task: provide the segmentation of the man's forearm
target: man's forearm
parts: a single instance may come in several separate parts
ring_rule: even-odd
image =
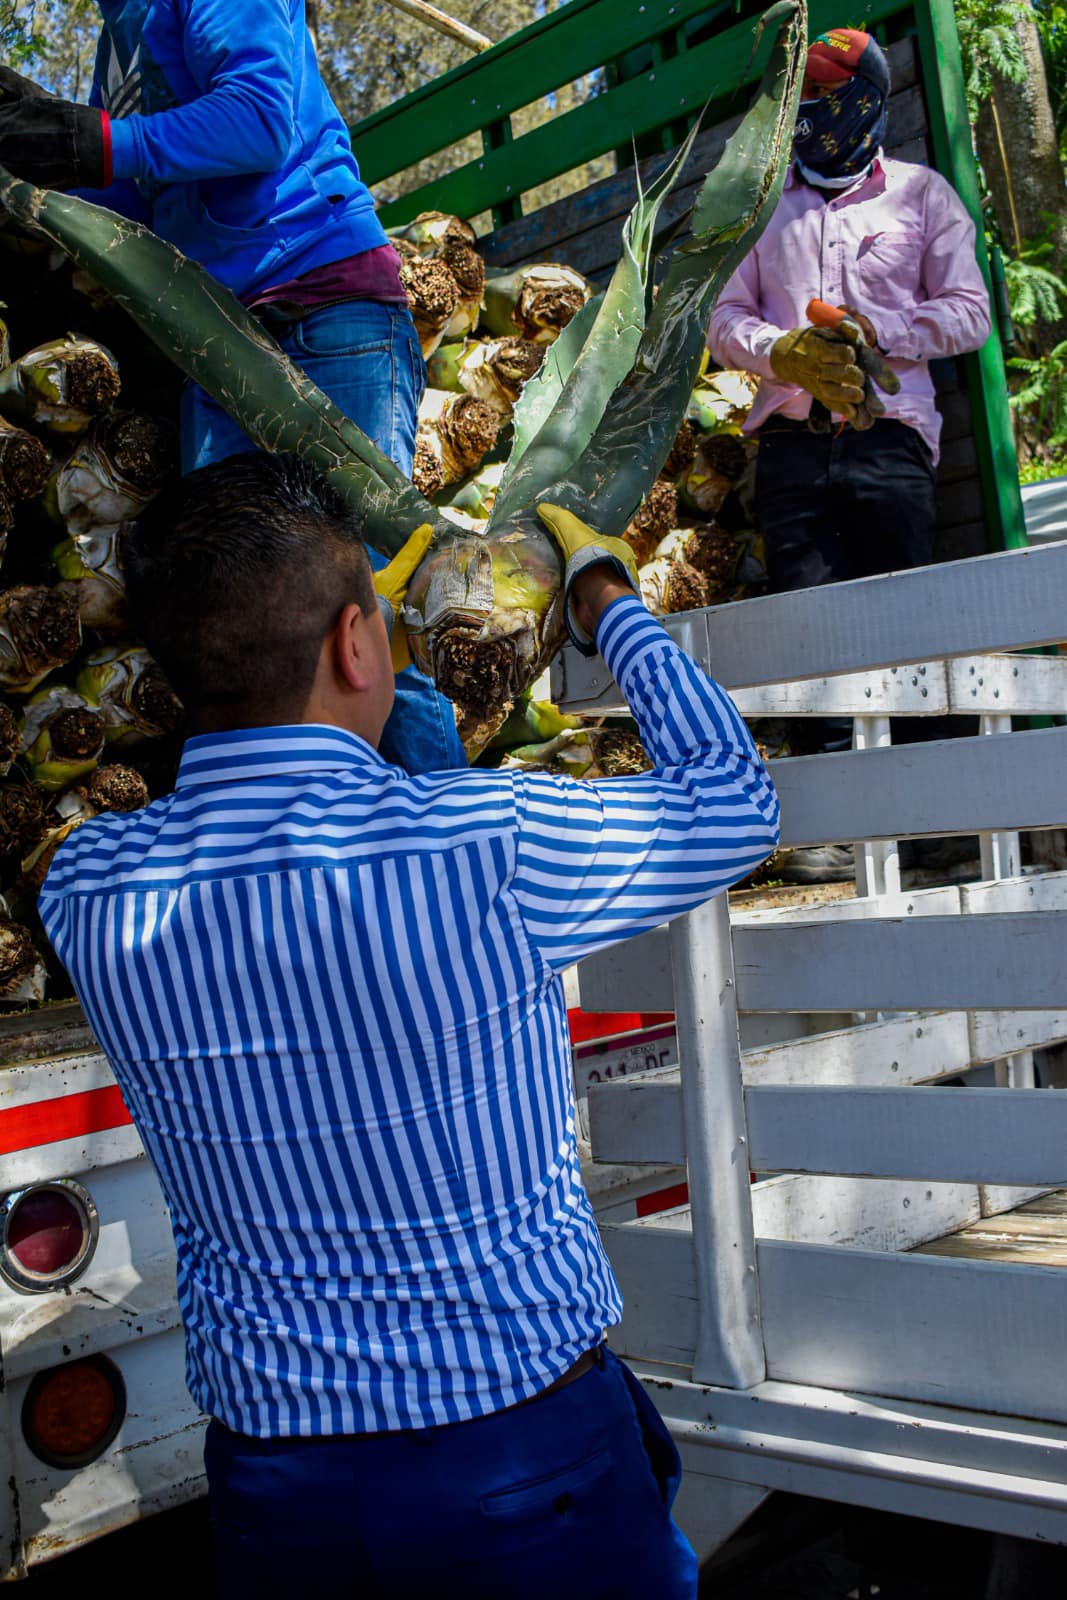
[[[624,696],[637,723],[644,747],[656,767],[717,771],[750,768],[756,789],[767,797],[766,818],[777,817],[773,789],[749,731],[726,692],[707,676],[670,637],[664,627],[631,595],[617,599],[601,613],[596,641]]]
[[[605,565],[591,567],[577,576],[573,588],[573,601],[576,619],[579,625],[590,638],[595,638],[598,625],[603,614],[615,600],[628,596],[633,597],[633,588],[621,580],[613,570]]]

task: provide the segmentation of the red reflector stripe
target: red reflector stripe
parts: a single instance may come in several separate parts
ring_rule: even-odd
[[[635,1203],[636,1214],[638,1218],[655,1214],[661,1211],[679,1206],[687,1203],[689,1198],[687,1182],[682,1182],[638,1198]]]
[[[128,1125],[133,1120],[116,1085],[105,1088],[62,1096],[55,1099],[29,1103],[0,1112],[0,1155]]]

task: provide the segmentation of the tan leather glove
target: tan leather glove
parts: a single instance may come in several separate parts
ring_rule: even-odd
[[[564,564],[563,582],[566,626],[570,638],[581,653],[592,657],[596,652],[596,645],[577,624],[573,614],[571,591],[574,582],[581,572],[598,563],[606,563],[640,595],[636,560],[632,549],[622,539],[602,536],[573,513],[563,508],[542,502],[537,508],[539,516],[561,552]]]
[[[864,402],[864,376],[857,362],[855,346],[839,333],[821,327],[807,326],[793,329],[779,338],[772,347],[769,358],[773,372],[781,381],[804,389],[831,411],[851,422]]]
[[[878,344],[877,333],[870,319],[847,305],[838,308],[847,314],[840,326],[840,331],[856,348],[857,363],[866,377],[884,392],[891,395],[898,394],[900,387],[899,377],[888,365]],[[884,413],[884,407],[876,407],[876,414]],[[871,396],[868,391],[868,406]]]
[[[411,578],[422,560],[433,537],[433,526],[426,522],[415,529],[395,557],[382,569],[374,574],[374,586],[390,638],[393,667],[395,673],[401,672],[412,662],[406,629],[401,619],[400,614]]]

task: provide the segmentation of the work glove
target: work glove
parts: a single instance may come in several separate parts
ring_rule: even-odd
[[[49,91],[6,65],[0,64],[0,103],[24,97],[52,98]]]
[[[858,365],[865,376],[886,393],[893,395],[899,393],[900,383],[898,375],[889,367],[880,348],[875,327],[868,317],[848,306],[838,308],[845,313],[845,319],[840,325],[840,333],[855,345]]]
[[[565,622],[570,640],[584,656],[596,655],[596,643],[580,628],[573,614],[572,599],[573,584],[579,575],[593,565],[605,562],[624,581],[630,584],[636,593],[640,594],[635,556],[630,547],[621,539],[602,536],[568,510],[546,503],[537,506],[538,515],[560,550],[564,563],[563,581]]]
[[[43,188],[68,189],[77,187],[100,188],[110,185],[111,177],[105,131],[104,111],[31,91],[17,96],[7,94],[7,79],[0,87],[0,163],[17,177]]]
[[[842,333],[814,326],[796,328],[781,336],[771,348],[769,359],[773,372],[781,381],[804,389],[829,410],[852,422],[864,401],[864,379],[856,358],[856,347]]]
[[[400,550],[384,568],[374,574],[374,584],[379,606],[389,634],[394,672],[399,673],[412,664],[406,628],[401,618],[401,612],[411,578],[424,557],[433,537],[433,526],[426,522],[415,529]]]

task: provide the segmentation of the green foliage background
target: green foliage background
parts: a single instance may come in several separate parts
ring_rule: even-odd
[[[1009,362],[1020,466],[1024,482],[1067,471],[1067,342],[1062,336],[1067,300],[1067,266],[1054,238],[1067,201],[1067,192],[1053,197],[1054,210],[1044,214],[1045,226],[1037,236],[1021,237],[1017,229],[1004,230],[986,193],[986,241],[1002,253],[1018,352]],[[1021,85],[1028,79],[1019,31],[1036,24],[1047,78],[1048,96],[1063,172],[1067,178],[1067,5],[1050,0],[955,0],[972,125],[977,124],[981,112],[1011,85]],[[1007,166],[1011,168],[1025,161],[1026,153],[1013,148]]]

